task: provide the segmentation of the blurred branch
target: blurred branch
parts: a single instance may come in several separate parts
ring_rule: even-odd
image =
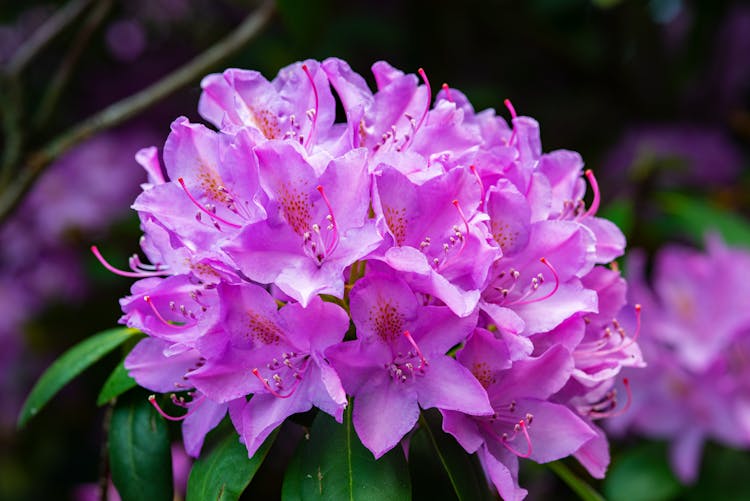
[[[19,82],[15,77],[0,82],[0,111],[2,115],[3,141],[3,152],[0,167],[0,187],[6,186],[12,173],[12,168],[20,157],[23,143],[21,120],[22,89]]]
[[[219,63],[244,46],[261,31],[270,19],[274,9],[274,0],[264,0],[255,12],[247,17],[234,31],[180,68],[152,85],[133,95],[115,103],[84,120],[28,156],[18,174],[0,195],[0,223],[7,218],[46,167],[66,150],[97,133],[115,126],[143,111],[162,99],[205,74]]]
[[[12,78],[18,77],[23,70],[36,55],[40,51],[53,39],[78,17],[81,12],[90,4],[92,0],[73,0],[60,9],[34,32],[30,38],[17,50],[5,69],[5,73]]]
[[[82,28],[78,31],[69,51],[61,62],[55,75],[47,89],[35,116],[33,122],[33,128],[38,129],[49,118],[81,55],[91,37],[105,18],[112,6],[112,0],[100,0],[84,22]]]

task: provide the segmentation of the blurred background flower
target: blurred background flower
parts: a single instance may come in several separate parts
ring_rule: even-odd
[[[276,14],[263,33],[225,64],[256,69],[269,76],[294,60],[335,56],[348,60],[356,72],[367,76],[370,63],[382,58],[411,73],[422,66],[436,85],[444,81],[467,94],[477,109],[502,107],[503,98],[511,98],[519,114],[534,116],[543,124],[542,141],[549,150],[564,146],[580,153],[599,178],[604,199],[615,201],[599,212],[625,229],[629,245],[653,253],[670,240],[700,246],[707,231],[718,231],[730,246],[750,246],[750,176],[747,169],[750,146],[750,7],[739,1],[646,0],[634,2],[614,0],[543,0],[486,2],[333,0],[278,0]],[[125,295],[129,283],[104,271],[86,249],[95,242],[112,262],[124,263],[139,231],[134,212],[127,210],[144,176],[132,158],[136,150],[166,136],[171,119],[189,111],[193,120],[200,88],[197,80],[125,125],[83,143],[53,165],[0,229],[0,343],[0,499],[59,499],[82,483],[97,482],[103,410],[94,408],[97,391],[118,357],[110,357],[66,390],[19,434],[12,429],[16,411],[38,372],[74,342],[114,324],[119,315],[116,298]],[[39,146],[101,108],[131,94],[179,67],[234,28],[256,4],[240,0],[113,1],[84,47],[53,111],[42,121],[29,112],[19,121],[29,147]],[[613,447],[613,474],[606,493],[631,494],[645,468],[628,470],[628,464],[649,464],[649,471],[661,471],[662,498],[645,488],[656,499],[694,498],[714,486],[737,482],[748,463],[746,452],[735,456],[709,443],[696,485],[686,492],[670,474],[664,448],[644,454],[655,465],[629,453],[631,438]],[[29,0],[0,5],[0,64],[7,64],[34,32],[69,0]],[[83,24],[78,22],[55,39],[24,72],[23,100],[32,111],[44,98],[48,83],[71,50]],[[562,498],[564,491],[546,469],[530,466],[520,473],[532,499]],[[279,496],[260,484],[254,491]],[[745,491],[727,489],[728,499]]]

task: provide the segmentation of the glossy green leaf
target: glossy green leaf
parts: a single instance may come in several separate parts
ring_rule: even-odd
[[[666,501],[676,499],[681,490],[681,486],[674,476],[667,462],[666,448],[663,444],[653,443],[644,443],[629,449],[614,459],[604,483],[604,490],[607,497],[610,501],[624,501],[628,500],[651,501]]]
[[[713,232],[718,232],[728,244],[741,245],[750,248],[750,221],[730,211],[714,205],[702,199],[675,193],[667,193],[659,195],[659,201],[664,211],[669,217],[670,221],[683,232],[693,238],[696,243],[703,244],[706,234]]]
[[[100,406],[104,405],[137,385],[136,381],[128,375],[127,371],[124,366],[124,359],[115,368],[109,376],[102,387],[97,399],[97,405]]]
[[[287,501],[308,500],[338,500],[361,501],[377,500],[382,501],[394,500],[403,501],[411,499],[411,488],[407,465],[402,449],[397,446],[378,460],[360,443],[352,424],[350,406],[346,413],[343,424],[339,424],[330,416],[322,412],[318,414],[309,433],[309,439],[303,439],[285,474],[282,490],[282,499]]]
[[[39,379],[31,391],[19,415],[18,422],[18,428],[23,427],[29,419],[38,413],[55,394],[75,377],[110,352],[135,335],[139,334],[138,330],[126,328],[114,328],[94,335],[84,340],[67,351],[51,365]]]
[[[200,501],[207,500],[236,501],[247,487],[265,459],[276,437],[278,430],[274,431],[257,451],[252,458],[248,458],[247,449],[239,442],[239,438],[233,429],[230,434],[225,438],[208,454],[204,453],[191,469],[187,489],[187,501]]]
[[[493,499],[483,474],[479,468],[477,459],[468,454],[456,441],[453,437],[442,431],[441,425],[442,421],[439,411],[432,409],[423,412],[420,421],[420,427],[410,440],[409,466],[412,479],[413,495],[415,500],[454,499],[461,501],[488,500]]]
[[[167,423],[155,410],[142,392],[137,392],[120,399],[114,409],[110,423],[109,440],[109,456],[112,479],[123,501],[171,501],[173,497],[173,488],[170,441]]]

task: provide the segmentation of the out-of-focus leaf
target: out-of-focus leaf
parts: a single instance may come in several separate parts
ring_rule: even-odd
[[[616,6],[622,2],[622,0],[592,0],[592,3],[596,6],[600,8],[605,9],[611,8]]]
[[[23,427],[30,418],[37,414],[56,393],[80,373],[126,341],[140,332],[129,328],[114,328],[94,335],[84,340],[67,351],[52,364],[39,379],[31,391],[19,415],[18,422],[18,428]]]
[[[247,449],[239,441],[237,434],[232,430],[229,435],[224,439],[210,452],[203,455],[193,466],[190,473],[187,489],[187,501],[215,500],[220,501],[236,501],[247,487],[265,459],[276,437],[278,430],[273,432],[256,452],[252,458],[248,458]]]
[[[115,368],[105,382],[97,398],[97,405],[102,406],[129,390],[138,385],[136,381],[128,375],[127,371],[124,366],[124,359]]]
[[[617,225],[626,237],[631,234],[635,217],[632,201],[625,199],[617,199],[608,204],[597,212],[597,216],[610,220]]]
[[[689,501],[700,501],[708,499],[713,499],[725,501],[747,501],[750,497],[750,483],[747,478],[750,471],[750,459],[746,451],[735,450],[713,444],[708,444],[703,455],[700,473],[696,483],[688,489],[681,497]]]
[[[387,500],[411,500],[411,487],[407,464],[402,450],[398,446],[377,460],[361,443],[354,430],[349,406],[343,424],[337,423],[332,417],[322,412],[317,415],[309,434],[309,438],[301,443],[286,471],[282,489],[282,499],[287,501],[344,499],[352,501]]]
[[[173,486],[169,430],[166,422],[154,409],[142,393],[138,392],[120,400],[114,409],[110,425],[109,438],[109,457],[113,483],[123,501],[171,501],[173,497]]]
[[[440,411],[434,409],[423,412],[420,421],[420,427],[410,439],[409,454],[409,465],[412,481],[412,492],[415,500],[442,499],[446,500],[453,499],[464,501],[476,501],[493,499],[483,475],[479,469],[478,462],[473,458],[449,435],[442,431]]]
[[[667,456],[664,444],[652,443],[645,443],[627,450],[613,461],[604,484],[604,491],[609,501],[628,501],[632,500],[647,501],[666,501],[676,499],[681,491],[682,487],[673,474],[667,462]]]
[[[702,244],[707,233],[718,232],[728,244],[741,245],[750,248],[750,222],[736,214],[711,204],[701,199],[675,193],[662,193],[658,198],[662,208],[672,222],[682,231],[694,239],[696,243]]]
[[[545,464],[578,495],[581,500],[586,501],[605,501],[601,494],[600,494],[590,485],[582,479],[574,474],[562,461],[555,461]]]

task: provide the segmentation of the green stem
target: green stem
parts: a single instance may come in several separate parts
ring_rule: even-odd
[[[274,0],[265,0],[255,12],[249,16],[230,34],[185,65],[149,87],[94,114],[51,141],[39,150],[29,155],[22,169],[12,182],[0,196],[0,222],[4,221],[12,212],[37,178],[52,161],[70,148],[97,133],[115,126],[134,116],[208,72],[219,63],[244,46],[257,35],[270,19],[274,9]]]
[[[86,19],[81,29],[76,35],[70,49],[62,61],[56,73],[47,89],[35,116],[33,123],[34,128],[39,129],[48,119],[55,107],[80,57],[87,45],[91,37],[105,18],[112,6],[112,0],[101,0],[95,6],[93,10]]]
[[[10,77],[0,83],[0,96],[3,132],[4,136],[2,159],[0,165],[0,187],[4,188],[8,184],[13,172],[13,167],[19,160],[23,144],[23,137],[21,124],[22,104],[23,98],[21,86],[17,78]]]
[[[5,71],[6,74],[11,77],[18,77],[23,70],[42,49],[77,18],[84,9],[90,4],[92,0],[73,0],[60,9],[34,32],[29,38],[15,53],[7,65]]]
[[[550,469],[584,501],[605,501],[605,498],[592,487],[578,477],[561,461],[555,461],[546,464]]]

